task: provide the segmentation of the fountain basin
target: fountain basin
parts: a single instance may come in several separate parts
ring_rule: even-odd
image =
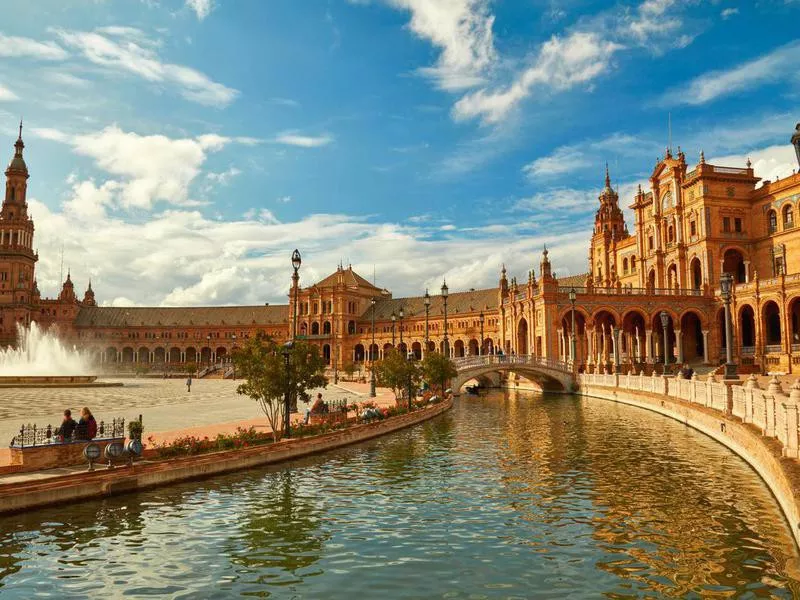
[[[97,376],[85,375],[62,376],[58,375],[33,375],[21,376],[0,376],[0,388],[40,387],[44,388],[51,387],[115,387],[122,386],[122,383],[116,382],[96,382]]]

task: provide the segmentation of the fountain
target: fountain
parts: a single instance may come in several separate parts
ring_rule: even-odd
[[[47,386],[93,385],[96,376],[90,374],[90,360],[75,348],[69,349],[51,332],[42,330],[34,321],[28,329],[17,325],[19,343],[17,347],[9,347],[0,351],[0,387]]]

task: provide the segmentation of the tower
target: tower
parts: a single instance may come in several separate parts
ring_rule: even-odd
[[[90,279],[85,295],[84,293],[83,304],[86,306],[96,306],[95,294],[92,288],[91,281]]]
[[[607,164],[606,163],[605,185],[598,198],[600,205],[596,213],[593,233],[590,246],[590,269],[595,285],[602,287],[609,287],[612,283],[612,275],[616,262],[614,254],[616,241],[628,236],[623,214],[618,204],[618,193],[612,188]]]
[[[20,122],[19,135],[14,145],[14,154],[5,172],[6,180],[5,194],[0,212],[0,307],[0,343],[13,344],[16,340],[16,325],[25,326],[29,325],[33,308],[34,282],[34,269],[38,256],[33,250],[34,224],[27,212],[27,182],[29,174],[23,155],[22,123]]]

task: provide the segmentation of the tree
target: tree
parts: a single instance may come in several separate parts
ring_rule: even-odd
[[[382,386],[391,388],[397,400],[401,390],[411,387],[415,388],[419,385],[421,374],[418,364],[414,361],[409,360],[401,353],[394,350],[385,355],[383,360],[375,364],[375,372],[378,383]]]
[[[284,348],[269,336],[260,333],[247,340],[243,347],[238,348],[233,358],[238,372],[244,380],[237,388],[237,393],[255,399],[264,413],[273,432],[273,438],[276,442],[282,437],[285,409],[285,397],[288,390],[292,404],[296,405],[297,399],[308,400],[308,389],[327,386],[327,380],[324,375],[325,361],[321,356],[317,347],[304,342],[295,342],[289,354],[288,380],[283,352]]]
[[[342,366],[342,371],[350,378],[352,378],[356,370],[356,365],[352,362],[354,361],[346,360]]]
[[[424,380],[432,387],[438,385],[442,386],[441,392],[443,397],[445,382],[457,376],[458,372],[454,363],[442,353],[432,352],[428,352],[425,356],[422,362],[421,369]]]

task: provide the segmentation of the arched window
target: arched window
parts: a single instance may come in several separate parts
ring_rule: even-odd
[[[777,213],[773,210],[768,211],[768,233],[771,234],[775,233],[777,230]]]
[[[783,221],[783,225],[784,229],[788,229],[793,227],[793,210],[791,205],[786,205],[783,209],[782,213]]]
[[[630,263],[630,269],[632,273],[636,273],[636,258],[635,256],[631,256]]]
[[[623,273],[626,274],[628,273],[629,263],[627,258],[624,258],[623,261]]]
[[[668,228],[668,242],[670,243],[674,242],[674,228],[671,224]]]

